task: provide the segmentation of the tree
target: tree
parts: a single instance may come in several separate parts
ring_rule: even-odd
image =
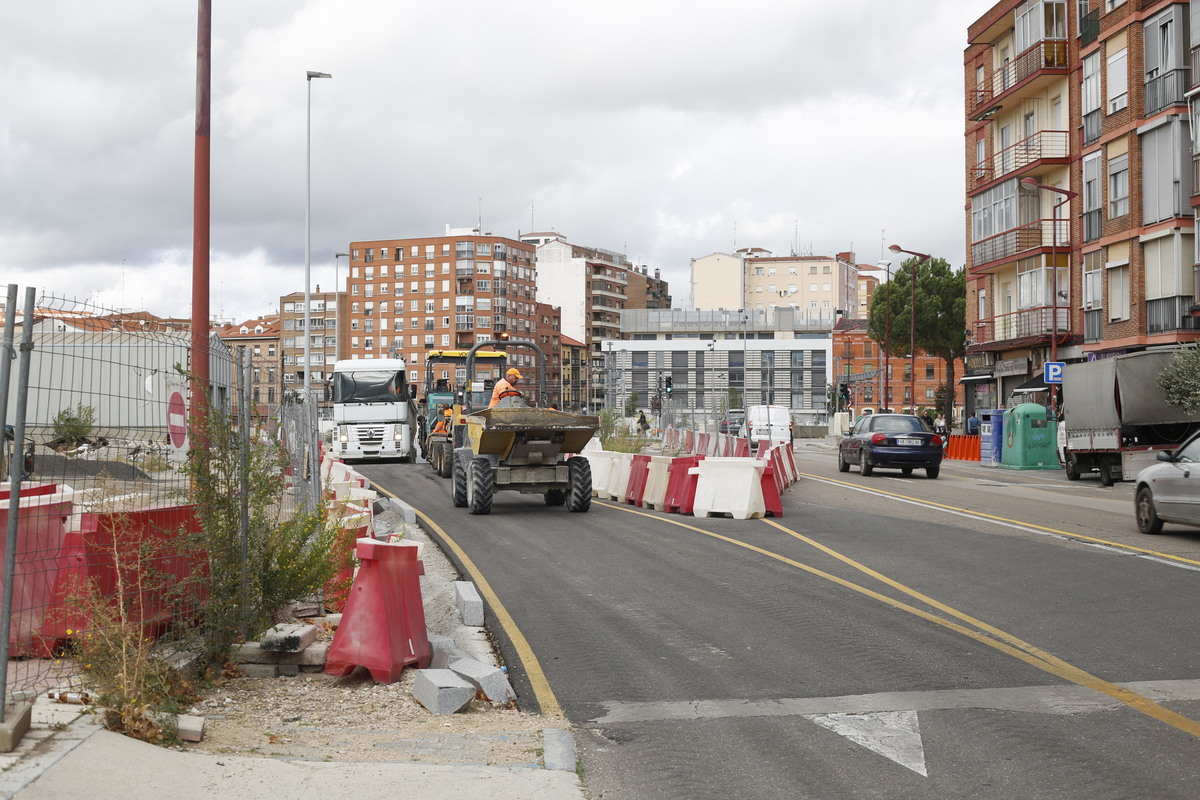
[[[945,259],[931,258],[921,264],[916,256],[906,259],[888,282],[881,285],[875,290],[868,316],[868,335],[879,343],[887,354],[894,357],[908,353],[913,327],[912,290],[913,270],[916,272],[915,342],[918,352],[942,358],[946,364],[942,411],[951,421],[956,398],[956,379],[954,361],[964,356],[966,347],[965,290],[965,273],[963,269],[953,270]],[[888,331],[887,318],[890,305],[890,338],[885,335]],[[912,398],[913,408],[917,407],[917,398]]]
[[[637,413],[640,397],[637,391],[631,391],[629,395],[627,396],[624,409],[626,417],[632,417]]]
[[[1182,348],[1176,352],[1171,361],[1156,379],[1157,386],[1163,393],[1167,403],[1182,409],[1189,415],[1200,415],[1200,348]]]

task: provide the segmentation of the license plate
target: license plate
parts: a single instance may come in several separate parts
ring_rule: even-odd
[[[924,442],[919,438],[914,438],[904,437],[902,438],[897,438],[896,441],[897,445],[904,446],[919,446]]]

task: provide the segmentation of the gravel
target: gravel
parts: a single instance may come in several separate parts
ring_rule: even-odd
[[[465,710],[453,715],[434,715],[413,700],[411,691],[415,675],[413,668],[406,668],[397,684],[376,684],[362,667],[338,679],[321,673],[275,678],[237,676],[223,680],[186,712],[206,718],[203,741],[185,746],[190,750],[221,754],[332,761],[388,761],[517,765],[540,763],[542,728],[569,728],[566,720],[525,713],[516,708],[500,707],[477,698]],[[410,527],[409,538],[424,542],[422,589],[428,631],[463,640],[479,630],[462,627],[454,607],[453,581],[460,579],[455,569],[430,539]]]

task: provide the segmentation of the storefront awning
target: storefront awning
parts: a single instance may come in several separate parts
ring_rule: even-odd
[[[1049,387],[1044,380],[1044,376],[1037,376],[1022,384],[1012,391],[1013,394],[1025,394],[1049,391]]]
[[[968,376],[963,376],[959,381],[960,383],[964,383],[989,380],[994,380],[994,376],[990,375],[970,375]]]

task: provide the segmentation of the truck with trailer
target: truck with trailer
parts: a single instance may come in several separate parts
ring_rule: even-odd
[[[415,460],[417,437],[417,410],[415,400],[415,385],[406,383],[406,362],[401,358],[370,358],[364,359],[339,360],[335,363],[332,378],[333,423],[331,454],[346,461],[397,459],[405,463]]]
[[[1133,480],[1141,469],[1155,462],[1160,451],[1175,448],[1200,426],[1200,417],[1186,414],[1182,409],[1168,404],[1155,380],[1175,355],[1174,348],[1130,353],[1094,361],[1066,365],[1063,372],[1062,389],[1061,459],[1068,479],[1077,481],[1082,474],[1098,471],[1103,485],[1110,486],[1120,480]]]

